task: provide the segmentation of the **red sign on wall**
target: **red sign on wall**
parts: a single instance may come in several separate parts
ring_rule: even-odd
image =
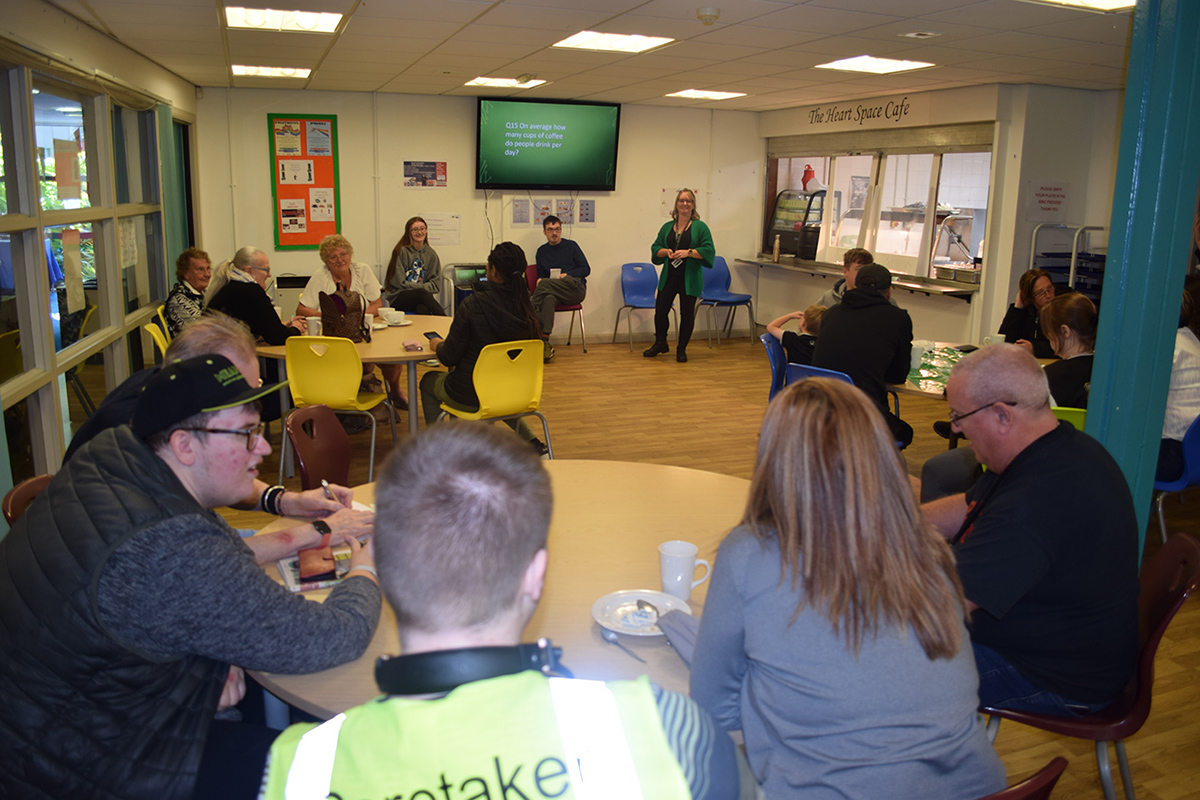
[[[298,115],[268,114],[275,220],[275,249],[316,249],[324,236],[340,232],[340,202],[336,115]]]

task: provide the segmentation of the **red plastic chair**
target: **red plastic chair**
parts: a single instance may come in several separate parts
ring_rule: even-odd
[[[328,406],[319,404],[295,409],[285,420],[285,431],[297,458],[302,489],[307,490],[321,487],[322,479],[343,486],[349,486],[349,471],[351,456],[351,443],[337,416]]]
[[[18,484],[6,493],[2,502],[2,514],[10,526],[21,516],[33,501],[44,489],[53,478],[53,474],[42,474],[27,479]]]
[[[1144,568],[1140,577],[1139,617],[1140,652],[1135,674],[1118,699],[1101,711],[1079,718],[1073,718],[981,706],[980,712],[990,716],[988,729],[993,738],[1002,719],[1010,719],[1053,733],[1094,741],[1097,763],[1106,800],[1116,800],[1107,747],[1108,742],[1115,742],[1126,800],[1136,800],[1123,740],[1139,731],[1147,719],[1151,707],[1155,654],[1165,630],[1187,597],[1200,583],[1200,541],[1181,533],[1173,536]]]
[[[1067,760],[1061,756],[1055,758],[1039,771],[1027,779],[1005,789],[982,798],[979,800],[1047,800],[1050,796],[1053,789],[1068,764]]]
[[[587,353],[584,323],[581,303],[571,305],[555,305],[555,313],[570,312],[572,313],[567,345],[570,346],[573,336],[573,331],[576,313],[578,317],[581,331],[582,352]],[[526,274],[527,281],[531,295],[535,289],[538,280],[536,264],[527,265]],[[550,331],[543,332],[548,336]]]

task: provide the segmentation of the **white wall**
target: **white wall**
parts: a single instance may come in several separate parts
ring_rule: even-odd
[[[470,98],[383,94],[206,88],[199,106],[197,129],[200,182],[200,244],[216,261],[230,257],[237,247],[251,244],[272,252],[273,274],[309,275],[322,265],[314,251],[272,251],[274,219],[266,122],[267,113],[337,114],[343,234],[355,245],[356,257],[382,271],[408,217],[419,214],[450,213],[462,215],[462,244],[437,247],[442,264],[482,262],[493,244],[510,239],[524,248],[529,259],[545,240],[539,227],[513,227],[508,220],[512,193],[485,193],[474,188],[475,100]],[[696,191],[701,215],[710,224],[719,254],[725,255],[734,272],[734,289],[752,284],[753,277],[731,266],[734,258],[755,252],[763,205],[765,149],[755,113],[623,105],[616,192],[579,193],[596,200],[598,225],[568,227],[564,235],[579,242],[593,268],[584,315],[594,341],[609,335],[621,300],[619,277],[622,262],[649,261],[649,247],[665,217],[661,213],[662,190],[686,186]],[[403,160],[447,161],[448,189],[402,187]],[[646,336],[652,330],[647,313],[635,319],[635,330]],[[569,316],[560,314],[555,336],[565,336]]]

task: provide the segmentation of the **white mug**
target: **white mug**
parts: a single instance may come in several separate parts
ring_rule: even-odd
[[[372,329],[374,322],[374,314],[364,314],[364,320],[365,328],[368,330]]]
[[[699,548],[690,542],[675,540],[666,542],[659,546],[661,580],[663,592],[687,601],[693,588],[704,582],[709,577],[710,565],[708,561],[697,558]],[[703,565],[706,570],[699,580],[694,580],[695,569],[698,564]]]
[[[403,311],[387,307],[380,308],[380,315],[386,323],[396,325],[403,322],[405,317],[405,312]]]
[[[311,336],[319,336],[322,332],[322,319],[318,316],[309,316],[306,318],[307,334]]]

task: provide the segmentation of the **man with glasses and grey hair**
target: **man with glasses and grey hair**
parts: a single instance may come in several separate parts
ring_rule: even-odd
[[[1098,711],[1118,697],[1133,674],[1138,650],[1138,550],[1136,517],[1129,488],[1116,462],[1097,441],[1056,418],[1050,408],[1047,378],[1033,356],[1015,344],[994,344],[967,355],[952,370],[946,389],[952,427],[967,437],[986,473],[969,491],[924,504],[926,518],[953,546],[971,618],[970,633],[980,680],[980,698],[982,705],[1071,716]]]
[[[103,431],[67,462],[0,544],[0,689],[6,700],[0,707],[0,797],[254,797],[274,730],[213,717],[238,702],[246,690],[242,668],[289,673],[315,672],[353,660],[363,653],[377,625],[381,604],[371,549],[350,538],[350,571],[323,603],[306,602],[267,575],[236,531],[210,509],[236,502],[250,494],[261,459],[271,451],[262,434],[257,401],[280,385],[252,386],[227,357],[211,353],[169,364],[145,385],[131,424]]]

